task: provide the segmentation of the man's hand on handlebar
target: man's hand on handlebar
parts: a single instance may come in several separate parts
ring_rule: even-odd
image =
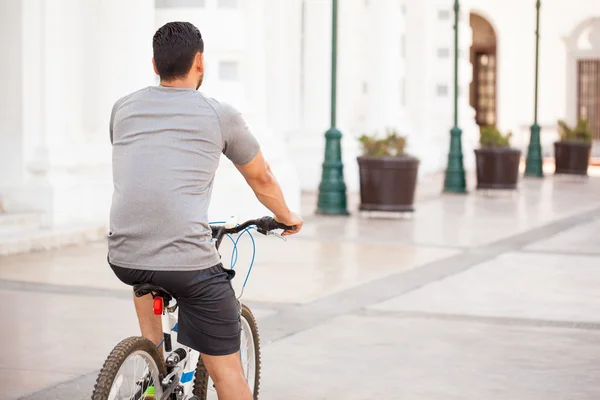
[[[294,230],[285,230],[282,232],[282,236],[292,235],[298,233],[301,229],[303,225],[303,219],[298,216],[291,213],[287,217],[283,217],[275,216],[274,218],[277,222],[285,225],[290,227],[294,227]]]

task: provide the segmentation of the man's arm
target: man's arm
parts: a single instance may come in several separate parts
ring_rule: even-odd
[[[236,166],[254,192],[258,200],[266,207],[273,212],[277,221],[289,226],[296,226],[296,231],[285,231],[284,234],[290,234],[298,232],[303,225],[303,221],[292,213],[289,209],[285,201],[283,193],[280,186],[272,172],[269,165],[264,158],[260,150],[252,161],[242,166],[236,164]]]
[[[287,235],[297,233],[303,225],[302,219],[292,214],[286,203],[280,186],[263,156],[256,138],[252,134],[239,112],[228,104],[221,103],[218,107],[218,114],[221,125],[223,144],[223,153],[229,158],[242,174],[260,202],[274,214],[277,221],[288,226],[296,226],[296,230],[288,230],[282,234]]]

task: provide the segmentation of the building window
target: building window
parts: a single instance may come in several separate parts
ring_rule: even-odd
[[[475,52],[473,69],[474,73],[474,102],[476,113],[476,121],[480,126],[491,125],[495,125],[496,106],[495,102],[496,96],[496,75],[495,77],[496,68],[495,55],[490,53],[482,52]]]
[[[447,48],[439,48],[437,52],[438,58],[448,58],[449,56],[450,50]]]
[[[221,8],[237,8],[238,4],[238,1],[236,0],[218,0],[218,7]]]
[[[155,0],[155,8],[182,8],[186,7],[188,8],[192,8],[196,7],[201,8],[205,7],[205,0]]]
[[[449,20],[450,18],[450,11],[448,10],[439,10],[438,13],[438,19],[441,20]]]
[[[600,139],[600,59],[578,59],[577,64],[578,88],[578,118],[587,120],[595,140]]]
[[[225,81],[235,81],[239,79],[239,70],[237,62],[227,61],[221,61],[219,64],[219,76],[220,80]]]
[[[448,93],[448,86],[446,85],[437,85],[437,93],[438,97],[446,97]]]

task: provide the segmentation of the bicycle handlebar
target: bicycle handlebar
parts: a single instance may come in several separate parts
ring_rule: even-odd
[[[217,242],[217,248],[219,245],[225,234],[236,234],[241,232],[251,226],[256,226],[259,233],[266,235],[269,232],[277,229],[288,230],[295,230],[296,226],[288,226],[278,222],[271,217],[267,216],[261,218],[247,221],[233,228],[226,228],[222,226],[211,225],[212,235]]]

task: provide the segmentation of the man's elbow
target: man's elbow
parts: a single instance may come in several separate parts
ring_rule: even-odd
[[[253,182],[255,186],[260,187],[266,187],[271,185],[276,181],[271,173],[269,168],[267,168],[264,172],[254,177]]]

